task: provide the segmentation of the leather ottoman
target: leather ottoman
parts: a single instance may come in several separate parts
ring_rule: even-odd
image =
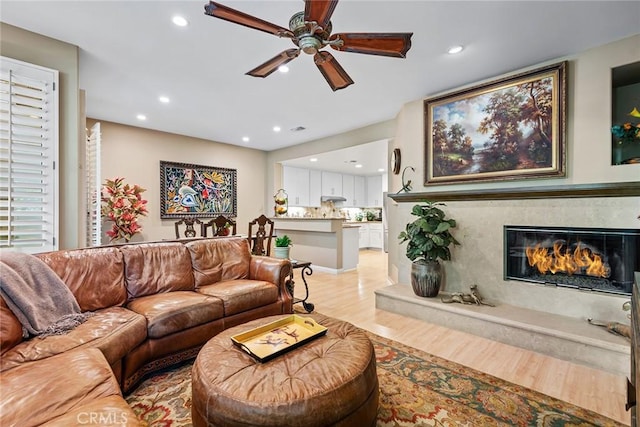
[[[308,315],[318,323],[328,328],[327,334],[275,358],[265,363],[260,363],[234,345],[229,337],[286,316],[279,315],[253,321],[228,329],[210,340],[199,353],[192,370],[192,418],[194,426],[306,426],[372,426],[376,424],[379,391],[374,350],[371,342],[362,330],[348,323],[319,315]]]

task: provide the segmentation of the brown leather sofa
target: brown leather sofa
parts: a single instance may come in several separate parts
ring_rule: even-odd
[[[71,425],[81,423],[80,417],[101,417],[115,425],[138,425],[135,416],[122,397],[121,391],[128,392],[148,373],[194,357],[209,339],[227,328],[261,317],[292,312],[292,300],[285,283],[291,271],[291,263],[286,260],[251,255],[248,242],[245,238],[212,238],[187,241],[157,242],[50,252],[37,255],[68,285],[83,311],[92,311],[94,315],[67,334],[22,340],[20,322],[0,299],[0,426]],[[103,375],[104,367],[110,368],[110,376]]]

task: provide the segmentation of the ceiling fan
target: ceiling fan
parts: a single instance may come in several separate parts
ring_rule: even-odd
[[[328,45],[339,51],[404,58],[411,45],[412,33],[341,33],[331,34],[332,26],[330,19],[339,0],[305,0],[305,11],[294,14],[289,21],[289,29],[279,26],[212,1],[205,5],[205,14],[281,37],[290,38],[297,48],[287,49],[245,74],[252,76],[265,78],[281,66],[296,58],[301,51],[314,56],[314,62],[334,92],[355,83],[330,53],[321,49]]]

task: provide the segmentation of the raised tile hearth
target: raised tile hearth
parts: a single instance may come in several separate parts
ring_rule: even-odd
[[[409,285],[400,284],[381,288],[376,291],[376,307],[382,309],[462,331],[572,362],[581,364],[620,375],[629,376],[630,358],[630,345],[627,339],[608,332],[603,328],[588,324],[586,320],[527,309],[505,304],[496,304],[496,307],[442,303],[440,298],[424,298],[416,296]]]

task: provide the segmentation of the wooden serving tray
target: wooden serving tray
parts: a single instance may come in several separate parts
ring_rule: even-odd
[[[268,323],[264,325],[233,336],[231,338],[232,342],[260,362],[265,362],[302,345],[327,333],[327,328],[319,324],[313,318],[299,316],[294,314],[279,320]]]

